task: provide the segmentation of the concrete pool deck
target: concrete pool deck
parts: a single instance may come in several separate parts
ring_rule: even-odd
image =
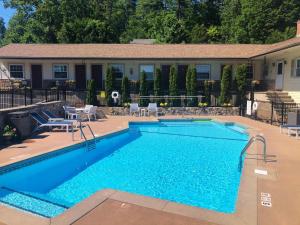
[[[156,199],[126,193],[114,190],[101,191],[80,203],[63,214],[51,220],[36,216],[32,214],[2,205],[0,205],[0,223],[9,224],[72,224],[81,225],[104,224],[140,225],[157,224],[167,225],[176,224],[199,224],[207,225],[212,224],[233,225],[237,224],[262,225],[295,225],[300,224],[300,209],[299,205],[300,195],[300,149],[300,140],[279,133],[279,128],[267,124],[236,116],[217,116],[212,118],[224,121],[230,121],[240,123],[250,127],[249,131],[251,135],[263,133],[267,140],[268,163],[264,163],[261,159],[261,149],[259,145],[252,147],[246,159],[242,177],[236,213],[232,214],[224,214]],[[80,142],[79,132],[75,132],[75,141],[72,141],[71,134],[57,132],[45,133],[19,144],[0,150],[0,166],[6,165],[49,152]],[[117,116],[89,123],[98,136],[128,128],[128,121],[155,121],[157,118]],[[261,206],[261,193],[271,193],[272,207]],[[254,169],[265,169],[269,172],[267,176],[254,174]]]

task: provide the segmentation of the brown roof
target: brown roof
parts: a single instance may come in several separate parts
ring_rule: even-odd
[[[248,58],[254,55],[258,52],[264,51],[268,49],[267,45],[226,44],[156,44],[152,45],[134,44],[10,44],[1,48],[0,49],[0,58],[79,58],[84,58],[86,59],[90,58],[113,59],[172,59],[176,58],[180,59],[219,58]]]
[[[1,48],[0,49],[0,58],[28,58],[47,59],[54,58],[87,59],[97,58],[98,59],[225,59],[229,58],[236,59],[247,59],[277,51],[294,46],[300,45],[300,38],[294,38],[286,41],[270,45],[248,44],[155,44],[151,45],[141,44],[10,44]]]

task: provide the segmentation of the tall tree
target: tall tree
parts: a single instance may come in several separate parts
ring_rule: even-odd
[[[238,66],[236,72],[236,76],[237,92],[237,105],[244,104],[246,100],[246,96],[247,78],[247,65],[243,64]]]
[[[0,19],[0,47],[4,38],[5,32],[6,30],[3,18],[1,16]]]
[[[124,76],[122,80],[121,91],[122,102],[123,104],[126,103],[130,102],[130,85],[129,80],[127,76]]]
[[[113,100],[111,95],[114,90],[115,80],[112,69],[111,67],[108,67],[106,71],[105,87],[107,103],[108,106],[112,106],[113,104]]]
[[[144,70],[141,74],[140,81],[140,89],[139,94],[140,98],[142,96],[148,96],[147,83],[147,75],[145,71]],[[147,106],[148,100],[146,99],[140,99],[140,105],[143,106]]]

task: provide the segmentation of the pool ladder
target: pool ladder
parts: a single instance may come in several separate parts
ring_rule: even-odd
[[[267,155],[266,150],[267,152],[267,147],[266,140],[263,135],[257,135],[253,137],[251,137],[251,138],[248,142],[247,144],[242,151],[240,155],[239,163],[239,167],[241,171],[242,165],[242,160],[244,155],[251,145],[253,143],[257,141],[261,142],[262,144],[263,142],[263,159],[265,163],[267,160]]]
[[[81,120],[80,122],[80,126],[79,126],[81,134],[81,138],[84,138],[85,139],[87,151],[91,151],[96,149],[96,138],[93,131],[89,125],[90,124],[85,124],[85,127],[86,125],[89,129],[91,134],[92,134],[93,138],[94,139],[88,140],[83,130]]]

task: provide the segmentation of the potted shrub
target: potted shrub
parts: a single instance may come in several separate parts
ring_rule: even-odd
[[[16,136],[17,138],[17,133],[16,128],[11,127],[13,126],[7,125],[6,125],[3,130],[3,135],[2,133],[3,139],[6,143],[10,143],[15,140]]]

